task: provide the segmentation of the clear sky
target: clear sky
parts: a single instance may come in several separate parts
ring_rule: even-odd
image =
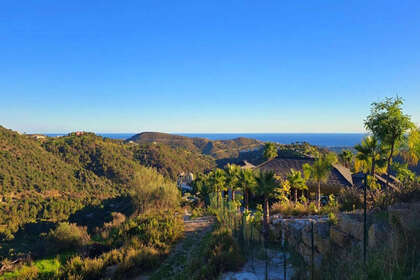
[[[363,119],[369,112],[369,103],[397,94],[405,98],[405,110],[415,122],[420,123],[420,1],[344,1],[222,0],[161,1],[157,0],[110,1],[2,0],[0,7],[0,125],[23,132],[66,132],[78,130],[101,132],[129,132],[152,131],[177,132],[363,132]]]

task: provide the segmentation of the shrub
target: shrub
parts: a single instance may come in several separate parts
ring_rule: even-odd
[[[25,265],[20,269],[18,279],[26,279],[24,280],[36,279],[38,276],[38,268],[35,266],[27,266]]]
[[[154,213],[155,214],[150,213],[146,215],[142,215],[127,221],[122,225],[118,232],[115,232],[112,238],[116,244],[121,240],[129,240],[134,236],[139,238],[140,243],[150,247],[163,248],[167,248],[175,241],[183,235],[183,222],[181,216],[176,216],[170,212],[162,212],[158,214]]]
[[[80,227],[75,224],[64,222],[59,224],[55,230],[51,230],[49,234],[49,238],[54,242],[57,248],[65,250],[69,250],[75,248],[79,248],[85,245],[89,242],[90,238],[89,234],[87,232],[87,227]]]
[[[142,172],[138,172],[135,177],[133,185],[132,196],[137,205],[139,213],[144,213],[152,211],[156,209],[165,210],[172,210],[180,206],[180,193],[176,185],[163,177],[154,169],[147,169]]]
[[[136,271],[149,270],[155,267],[159,264],[160,256],[159,251],[153,248],[149,247],[143,247],[139,249],[131,248],[127,248],[124,252],[122,261],[118,264],[117,268],[116,275],[125,275],[128,273],[132,273]]]
[[[339,202],[340,206],[340,210],[345,211],[351,211],[355,209],[359,209],[363,207],[363,200],[361,190],[357,188],[353,187],[351,188],[345,188],[341,190],[337,198],[338,203]]]
[[[338,221],[336,214],[334,212],[330,212],[328,215],[328,220],[330,224],[335,225],[339,222]]]
[[[271,210],[271,214],[277,214],[277,213],[281,214],[285,216],[302,216],[311,214],[315,214],[318,212],[317,209],[313,203],[311,203],[308,205],[300,203],[295,203],[286,201],[284,202],[277,202],[272,205]]]
[[[62,276],[63,279],[84,279],[88,280],[101,279],[104,274],[105,264],[102,258],[92,258],[94,259],[86,258],[82,259],[79,255],[70,259],[65,265],[63,269]]]
[[[209,234],[203,239],[198,256],[194,256],[192,262],[186,270],[187,279],[216,279],[223,271],[234,271],[239,269],[245,263],[245,259],[238,244],[232,235],[231,231],[225,228],[219,228]]]

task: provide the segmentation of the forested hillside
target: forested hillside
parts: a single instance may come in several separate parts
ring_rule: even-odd
[[[48,220],[55,221],[67,218],[72,213],[87,204],[117,195],[119,191],[113,186],[111,181],[79,166],[67,163],[53,154],[46,151],[38,141],[4,128],[0,126],[0,186],[1,192],[0,215],[0,232],[3,238],[9,239],[13,237],[12,233],[18,229],[19,225],[40,220]]]
[[[178,174],[182,172],[191,172],[195,174],[201,172],[209,170],[216,166],[215,160],[210,156],[180,148],[173,148],[164,144],[135,144],[131,146],[131,148],[134,154],[134,158],[144,165],[156,168],[160,173],[173,179],[176,179]]]
[[[174,148],[182,148],[195,153],[201,153],[212,156],[216,159],[229,158],[237,157],[239,155],[240,151],[257,149],[262,147],[262,142],[257,140],[242,137],[231,140],[211,140],[204,138],[194,137],[192,138],[183,136],[154,132],[146,132],[135,135],[126,141],[132,141],[140,144],[149,143],[159,143],[168,145]]]
[[[13,131],[0,127],[0,237],[4,240],[13,239],[13,235],[19,228],[28,223],[36,223],[42,221],[55,222],[67,220],[71,214],[85,207],[98,205],[107,199],[128,195],[134,189],[140,185],[147,186],[152,182],[163,184],[170,179],[165,178],[156,171],[142,165],[134,157],[137,147],[130,147],[121,141],[102,138],[91,133],[86,133],[82,135],[71,134],[63,137],[42,139],[38,140],[28,135],[21,135]]]

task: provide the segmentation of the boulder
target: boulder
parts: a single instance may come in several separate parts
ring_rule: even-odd
[[[368,234],[368,244],[369,248],[378,248],[383,247],[385,243],[387,243],[388,239],[388,235],[390,231],[391,230],[384,225],[378,224],[372,224],[369,229]]]
[[[340,230],[335,226],[330,228],[330,235],[331,241],[335,243],[337,245],[342,248],[346,247],[349,243],[350,239],[349,235],[344,232],[343,232]]]
[[[341,231],[349,234],[356,239],[361,240],[363,240],[363,236],[364,228],[363,222],[360,221],[354,218],[352,218],[348,215],[340,215],[339,220],[337,225],[338,227]]]
[[[389,224],[394,226],[398,228],[400,227],[405,231],[409,230],[412,227],[413,223],[416,219],[413,214],[411,210],[408,208],[396,208],[392,207],[394,208],[389,208],[388,211]]]

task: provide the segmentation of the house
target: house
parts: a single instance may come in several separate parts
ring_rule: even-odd
[[[192,182],[194,181],[194,177],[193,173],[189,172],[189,173],[180,172],[182,173],[178,174],[177,185],[182,191],[183,192],[190,192],[194,189],[191,186]]]
[[[285,179],[290,172],[290,169],[292,169],[303,172],[303,165],[307,163],[307,164],[312,165],[315,159],[310,157],[300,157],[278,157],[267,161],[255,167],[255,170],[266,171],[270,170],[275,172],[279,176]],[[327,181],[321,183],[321,192],[326,193],[333,193],[337,194],[341,189],[354,186],[351,172],[349,169],[339,164],[335,164],[331,170],[330,176]],[[308,180],[307,184],[310,189],[313,193],[317,188],[317,183]]]

